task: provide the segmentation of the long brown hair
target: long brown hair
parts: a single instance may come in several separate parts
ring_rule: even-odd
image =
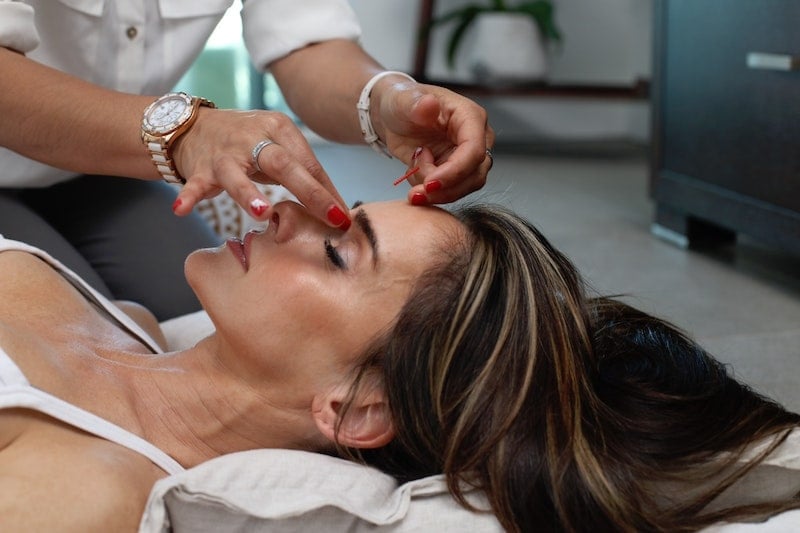
[[[572,263],[524,219],[498,206],[467,206],[453,213],[466,227],[469,238],[443,246],[442,261],[419,280],[392,329],[370,347],[358,374],[380,370],[398,437],[383,449],[359,453],[361,458],[403,481],[444,472],[451,494],[466,507],[465,487],[482,489],[502,526],[510,531],[691,531],[722,519],[762,516],[800,505],[799,496],[782,501],[709,510],[708,504],[745,474],[753,464],[735,462],[749,445],[768,437],[775,438],[763,457],[800,423],[800,417],[763,398],[730,377],[725,368],[673,326],[611,299],[586,297],[583,283]]]

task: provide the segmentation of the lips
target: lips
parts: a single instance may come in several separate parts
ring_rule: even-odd
[[[252,242],[255,237],[264,232],[259,230],[249,230],[242,239],[234,238],[227,239],[227,246],[243,266],[246,273],[249,270],[252,244]]]
[[[246,273],[248,269],[248,262],[245,244],[243,241],[237,238],[231,238],[227,240],[227,247],[241,263],[243,267]]]

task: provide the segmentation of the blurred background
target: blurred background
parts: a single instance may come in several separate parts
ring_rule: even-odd
[[[562,35],[560,43],[548,43],[547,69],[543,79],[556,84],[586,89],[566,96],[538,91],[538,98],[525,97],[526,91],[500,97],[477,97],[491,112],[493,124],[503,144],[565,142],[646,145],[649,133],[648,104],[645,92],[634,93],[636,85],[649,79],[651,71],[653,0],[554,0],[555,16]],[[263,106],[286,111],[280,92],[269,74],[259,75],[251,65],[241,37],[240,0],[236,0],[193,68],[176,86],[211,96],[224,107],[250,108]],[[419,34],[425,28],[419,16],[425,2],[389,0],[349,0],[362,22],[364,47],[387,68],[416,74],[416,55],[419,50]],[[472,34],[466,35],[454,68],[447,66],[445,49],[451,28],[443,24],[430,32],[425,75],[432,80],[469,82],[471,75],[468,57]],[[431,3],[434,17],[473,3],[468,0],[441,0]],[[505,47],[501,38],[497,46]],[[486,0],[477,4],[491,4]]]
[[[784,0],[558,0],[549,2],[560,39],[537,36],[542,63],[531,74],[499,63],[521,51],[516,30],[480,29],[478,23],[465,32],[450,67],[446,53],[454,22],[434,24],[426,34],[429,22],[462,7],[491,5],[490,0],[349,0],[362,22],[364,47],[388,69],[407,71],[420,80],[446,84],[485,105],[496,133],[495,162],[486,187],[468,199],[504,203],[526,216],[574,260],[596,292],[616,295],[683,328],[756,389],[800,411],[800,226],[800,100],[799,96],[800,41],[788,21],[799,19],[800,8]],[[211,98],[223,107],[266,108],[290,113],[270,75],[255,72],[242,45],[237,0],[189,74],[176,87]],[[406,198],[407,188],[390,185],[406,169],[399,161],[380,158],[367,147],[331,145],[308,131],[309,141],[348,202]]]

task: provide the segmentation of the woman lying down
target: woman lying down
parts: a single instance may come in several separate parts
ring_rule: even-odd
[[[40,252],[13,241],[0,241],[0,316],[0,511],[4,530],[135,531],[151,486],[160,478],[226,453],[258,448],[287,448],[337,454],[374,465],[403,481],[443,472],[456,499],[465,484],[483,488],[500,523],[509,531],[686,531],[724,519],[760,519],[800,504],[796,498],[730,508],[715,505],[715,497],[746,473],[751,464],[735,462],[749,444],[766,440],[776,447],[800,419],[728,377],[723,367],[670,325],[613,300],[587,297],[575,268],[523,219],[498,207],[470,206],[452,214],[437,208],[412,207],[403,202],[362,205],[353,211],[354,224],[347,233],[332,233],[296,203],[280,203],[267,230],[217,248],[196,251],[186,261],[186,275],[216,327],[216,333],[183,352],[164,353],[147,333]]]

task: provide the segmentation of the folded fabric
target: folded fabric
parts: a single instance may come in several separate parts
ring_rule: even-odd
[[[442,476],[428,477],[398,486],[391,477],[375,469],[334,457],[302,451],[273,449],[241,452],[214,459],[187,471],[161,480],[154,486],[140,525],[140,533],[179,531],[219,533],[224,532],[306,532],[310,531],[387,532],[435,531],[439,533],[454,532],[501,532],[502,528],[491,513],[472,512],[459,505],[448,493]],[[469,501],[483,510],[488,506],[480,493],[470,492]]]
[[[493,515],[483,512],[472,512],[459,505],[449,494],[442,476],[433,476],[397,486],[391,477],[375,469],[331,456],[292,450],[271,449],[241,452],[220,457],[178,474],[159,480],[151,493],[140,527],[140,533],[174,532],[304,532],[308,531],[389,532],[434,531],[438,533],[455,532],[495,532],[503,530]],[[797,493],[800,489],[800,431],[796,429],[770,457],[724,495],[728,501],[750,501]],[[772,533],[800,530],[800,509],[778,514],[765,522],[720,524],[704,529],[702,533]],[[470,502],[480,509],[487,509],[486,500],[479,491],[468,492]]]

